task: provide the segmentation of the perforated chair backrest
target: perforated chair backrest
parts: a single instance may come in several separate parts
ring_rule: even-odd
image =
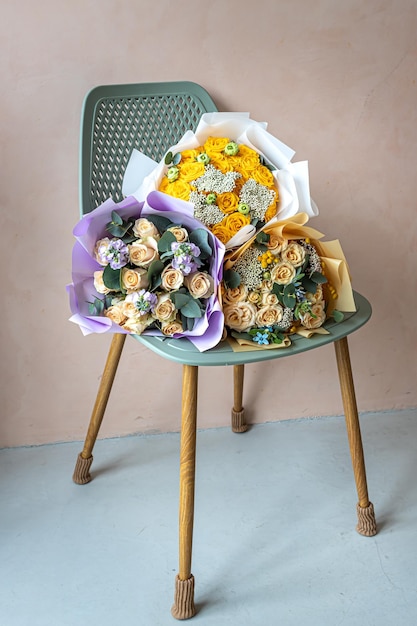
[[[97,86],[91,90],[85,98],[82,112],[80,150],[80,214],[85,215],[110,197],[115,201],[121,201],[123,176],[133,148],[137,149],[156,161],[160,161],[166,153],[168,147],[177,143],[187,129],[195,130],[202,114],[217,110],[216,106],[206,90],[194,82],[169,82]]]

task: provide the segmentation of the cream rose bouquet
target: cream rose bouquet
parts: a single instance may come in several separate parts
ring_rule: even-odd
[[[301,213],[292,218],[269,224],[241,247],[228,255],[225,261],[222,296],[225,324],[234,338],[244,342],[252,342],[260,347],[267,346],[285,346],[289,344],[288,336],[295,332],[308,336],[316,332],[325,332],[322,327],[327,318],[331,316],[337,321],[342,321],[345,312],[354,311],[355,306],[346,262],[338,241],[326,243],[318,241],[323,237],[322,233],[305,225],[308,219],[307,214]]]
[[[157,189],[171,196],[191,202],[194,207],[194,215],[201,221],[230,249],[240,245],[249,239],[266,224],[277,219],[286,219],[302,211],[310,217],[317,215],[318,209],[310,198],[307,162],[291,163],[294,151],[267,132],[267,124],[254,121],[246,113],[207,113],[202,116],[195,132],[187,131],[177,145],[167,148],[166,156],[159,164],[155,163],[153,169],[148,158],[134,150],[125,174],[123,188],[125,194],[132,194],[140,200],[144,199],[150,191]]]
[[[223,316],[218,299],[218,291],[221,278],[224,247],[203,225],[194,218],[190,204],[158,192],[152,192],[143,203],[131,197],[117,204],[110,200],[85,216],[74,229],[76,240],[73,251],[73,282],[68,288],[73,315],[70,320],[79,324],[84,334],[95,332],[116,332],[158,335],[178,338],[187,336],[201,352],[214,346],[221,340],[223,329]]]

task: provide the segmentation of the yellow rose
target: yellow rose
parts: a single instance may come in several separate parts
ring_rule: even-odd
[[[324,322],[326,318],[324,307],[324,303],[318,303],[311,306],[311,312],[304,313],[301,317],[301,322],[304,327],[308,329],[315,329],[320,327]]]
[[[186,228],[177,226],[174,226],[167,229],[169,231],[175,236],[177,242],[181,242],[180,243],[188,241],[188,232]]]
[[[232,236],[233,235],[224,223],[223,224],[223,221],[210,227],[211,232],[224,244],[226,244]]]
[[[188,201],[191,192],[191,188],[189,184],[185,181],[181,179],[177,179],[177,180],[173,182],[169,182],[165,176],[161,182],[159,186],[159,191],[160,191],[177,198]]]
[[[294,266],[292,264],[285,262],[280,262],[274,266],[271,272],[271,277],[272,281],[279,284],[284,285],[290,284],[294,278],[296,273]]]
[[[274,178],[272,172],[268,168],[264,166],[259,164],[256,168],[251,171],[251,176],[254,180],[260,184],[269,188],[275,188],[275,183]]]
[[[237,302],[243,301],[247,299],[248,295],[248,290],[247,286],[242,282],[238,287],[232,288],[227,288],[224,292],[223,297],[223,301],[225,306],[233,304]]]
[[[204,164],[196,161],[192,162],[191,160],[180,165],[180,170],[179,179],[188,182],[195,180],[203,175],[205,171]]]
[[[126,317],[120,304],[116,304],[111,306],[107,309],[104,311],[104,315],[109,318],[115,323],[121,326],[126,319]]]
[[[171,320],[175,318],[177,311],[174,304],[170,298],[169,294],[162,294],[158,296],[158,300],[156,305],[154,309],[154,316],[161,322],[173,321]]]
[[[103,281],[103,270],[98,270],[94,272],[94,286],[97,292],[101,294],[108,294],[111,290],[105,286],[104,282]]]
[[[145,239],[141,239],[134,242],[128,246],[130,263],[140,267],[147,267],[155,260],[159,258],[157,241],[152,237],[148,237]]]
[[[159,238],[160,235],[155,225],[146,218],[140,218],[135,221],[133,228],[133,232],[137,238],[141,238],[150,237]]]
[[[170,291],[177,290],[183,285],[184,277],[181,271],[171,266],[173,265],[169,265],[165,267],[161,275],[162,285],[161,283],[162,288],[166,291]]]
[[[260,166],[258,153],[253,152],[246,155],[241,156],[233,157],[233,161],[234,169],[239,172],[247,179],[253,176],[253,172]]]
[[[276,215],[277,211],[277,197],[274,202],[270,205],[265,213],[264,220],[266,223],[270,221]]]
[[[171,336],[175,334],[182,333],[184,332],[182,325],[180,321],[175,319],[175,320],[167,322],[162,322],[161,326],[161,330],[163,334],[167,336]]]
[[[190,162],[188,161],[194,162],[197,158],[201,151],[201,149],[189,149],[181,152],[181,160],[180,164],[183,165],[183,163]]]
[[[295,268],[300,267],[304,263],[305,257],[305,249],[296,242],[292,242],[282,251],[281,256],[282,260],[291,263]]]
[[[205,299],[210,297],[214,292],[214,280],[208,273],[204,272],[193,272],[184,278],[184,282],[191,295],[195,298],[201,298]]]
[[[147,275],[147,271],[144,267],[140,267],[137,269],[122,268],[121,273],[121,279],[122,287],[129,293],[142,289],[146,289],[149,285],[149,281]]]
[[[235,212],[227,216],[221,223],[225,222],[225,225],[233,236],[235,234],[244,226],[250,224],[250,217],[239,212]]]
[[[237,207],[239,203],[239,197],[235,193],[231,192],[227,192],[217,195],[217,205],[220,210],[225,214],[229,214],[237,210]]]
[[[203,147],[205,152],[211,156],[210,152],[211,153],[219,153],[223,151],[226,146],[230,141],[230,138],[218,137],[209,137],[206,141]]]
[[[221,153],[215,153],[210,154],[210,164],[213,165],[216,169],[220,170],[223,174],[229,171],[233,171],[233,165],[226,156]]]
[[[267,305],[258,310],[256,317],[256,322],[258,326],[271,326],[277,324],[282,320],[283,314],[283,310],[280,304]]]
[[[243,332],[255,325],[256,315],[257,311],[255,305],[245,301],[241,301],[224,307],[224,321],[226,326],[239,332]]]

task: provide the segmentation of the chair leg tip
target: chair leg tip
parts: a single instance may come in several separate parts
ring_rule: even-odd
[[[242,433],[247,431],[248,427],[245,421],[244,410],[243,408],[241,411],[236,411],[232,408],[231,417],[231,425],[233,433]]]
[[[375,516],[373,504],[370,501],[367,507],[362,507],[357,503],[357,509],[358,523],[356,527],[357,532],[362,535],[368,537],[375,536],[377,533],[376,521]]]
[[[177,574],[175,581],[175,592],[174,603],[171,610],[171,613],[174,618],[178,620],[183,620],[191,618],[196,614],[196,611],[194,603],[194,577],[192,574],[190,578],[182,581]]]
[[[78,456],[73,475],[73,479],[74,483],[81,485],[86,484],[92,480],[90,473],[90,468],[93,461],[93,456],[88,457],[87,459],[83,458],[81,452]]]

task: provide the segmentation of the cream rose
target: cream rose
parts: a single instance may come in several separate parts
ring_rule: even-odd
[[[156,305],[154,309],[154,315],[159,321],[164,322],[172,321],[174,317],[175,318],[177,311],[174,304],[170,298],[170,294],[163,294],[158,296],[158,300]]]
[[[273,293],[263,292],[262,295],[261,299],[261,303],[263,306],[270,305],[277,305],[279,301],[278,302],[278,297]]]
[[[110,293],[110,289],[106,287],[103,281],[103,270],[98,270],[94,272],[94,286],[97,292],[101,294],[106,294]]]
[[[190,293],[194,298],[201,298],[205,299],[210,297],[214,292],[214,280],[208,273],[204,272],[194,272],[185,277],[184,282]]]
[[[154,224],[145,218],[140,218],[135,221],[133,228],[133,232],[138,238],[142,238],[151,237],[158,239],[160,236],[159,232]]]
[[[95,259],[99,264],[103,266],[107,266],[108,262],[105,258],[106,253],[107,253],[111,240],[107,237],[101,239],[96,242],[93,254]]]
[[[169,265],[165,267],[161,275],[162,284],[162,288],[166,291],[171,291],[178,290],[182,286],[184,281],[184,277],[181,271],[176,269],[171,266],[173,265]]]
[[[250,327],[255,325],[256,315],[257,310],[254,304],[248,302],[240,301],[224,307],[224,315],[225,325],[234,330],[241,332],[248,330]]]
[[[130,262],[136,266],[147,267],[155,260],[159,258],[157,241],[152,237],[148,237],[145,239],[141,239],[134,242],[128,246]]]
[[[129,293],[142,289],[146,289],[149,285],[149,281],[147,275],[147,271],[144,267],[140,267],[137,269],[122,268],[121,273],[121,279],[122,287]]]
[[[174,321],[163,322],[161,325],[161,330],[163,334],[167,336],[171,336],[175,334],[184,332],[183,329],[181,322],[178,320],[172,320]]]
[[[317,288],[315,293],[307,292],[306,295],[307,300],[313,304],[320,303],[323,299],[323,289],[321,285],[317,285]]]
[[[124,300],[121,304],[120,306],[124,315],[128,318],[133,318],[138,316],[138,311],[136,307],[135,303],[127,300]]]
[[[123,328],[129,332],[139,335],[143,333],[146,329],[153,321],[152,317],[148,316],[139,316],[135,317],[131,317],[127,319],[123,325]]]
[[[311,306],[311,312],[304,313],[301,317],[301,322],[304,327],[308,329],[315,329],[320,327],[324,322],[326,318],[324,307],[324,302],[322,303],[316,303]]]
[[[295,268],[300,267],[304,263],[305,257],[306,252],[304,248],[295,242],[291,242],[286,249],[281,252],[281,256],[282,260],[291,263]]]
[[[255,304],[258,304],[261,300],[261,294],[257,291],[250,291],[248,294],[247,298],[248,302]]]
[[[125,313],[124,315],[123,311],[122,306],[119,305],[121,304],[117,304],[111,306],[107,309],[104,311],[104,315],[109,318],[115,323],[121,326],[126,319]]]
[[[279,254],[284,250],[285,250],[288,245],[288,241],[287,240],[272,233],[269,235],[269,240],[266,245],[269,251],[275,256]]]
[[[177,226],[174,226],[167,229],[170,232],[175,236],[177,242],[183,243],[184,242],[188,241],[188,232],[185,228]]]
[[[278,284],[285,285],[290,284],[294,278],[296,273],[295,268],[291,263],[284,262],[280,262],[274,266],[271,272],[271,277],[272,281]]]
[[[246,300],[248,295],[248,289],[245,284],[241,283],[238,287],[234,288],[230,288],[226,289],[223,295],[223,301],[225,305],[229,305],[238,302]]]
[[[258,310],[256,317],[256,322],[258,326],[272,326],[278,324],[282,320],[283,314],[283,310],[280,304],[274,305],[267,305]]]

